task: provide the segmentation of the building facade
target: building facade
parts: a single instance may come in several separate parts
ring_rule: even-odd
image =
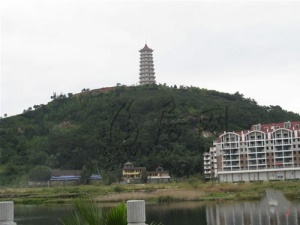
[[[217,163],[213,165],[217,165],[217,176],[219,181],[230,182],[246,181],[269,180],[277,180],[300,179],[300,121],[298,122],[287,122],[268,124],[261,124],[253,125],[250,130],[246,131],[232,132],[225,132],[219,136],[215,144],[215,150],[212,146],[210,150],[210,155],[214,154],[215,151]],[[211,169],[210,173],[212,178],[213,173]],[[206,157],[204,154],[204,162]]]
[[[219,164],[222,162],[220,154],[217,154],[217,142],[214,142],[212,146],[210,148],[209,152],[205,152],[204,155],[204,175],[205,179],[217,179],[218,167],[219,167],[220,169],[220,165],[218,166],[218,162]]]
[[[140,54],[140,64],[139,81],[140,85],[150,84],[154,84],[156,83],[155,78],[154,65],[153,60],[153,56],[152,54],[153,50],[148,47],[146,43],[143,49],[139,50]]]
[[[148,172],[147,182],[152,183],[163,183],[170,182],[171,178],[168,171],[164,171],[164,170],[161,166],[157,167],[155,171],[148,171],[147,174]]]
[[[136,167],[130,162],[126,162],[123,166],[122,172],[123,176],[123,180],[127,183],[138,183],[142,182],[142,173],[144,172],[147,176],[147,182],[152,183],[161,183],[170,182],[171,178],[168,171],[164,171],[164,170],[161,166],[157,167],[155,171],[147,171],[146,167]]]
[[[135,183],[140,182],[141,177],[141,173],[144,171],[146,171],[146,167],[136,167],[130,162],[126,162],[123,166],[122,172],[123,178],[124,179],[126,183]]]

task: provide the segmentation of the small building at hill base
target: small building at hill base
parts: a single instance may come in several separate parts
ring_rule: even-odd
[[[168,171],[164,171],[164,170],[161,166],[157,167],[155,171],[148,171],[147,174],[148,172],[147,182],[150,183],[165,183],[170,182],[171,178]]]
[[[143,171],[146,171],[146,167],[134,167],[134,166],[131,162],[127,161],[123,166],[122,172],[123,178],[123,180],[127,183],[140,183],[141,181],[141,175]]]
[[[164,171],[162,167],[157,167],[155,171],[148,171],[147,172],[146,167],[134,167],[134,165],[130,162],[126,162],[123,166],[122,172],[123,176],[123,180],[127,183],[141,183],[143,178],[142,179],[143,174],[141,173],[145,173],[147,176],[147,183],[161,183],[170,182],[171,178],[168,171]]]
[[[81,171],[79,170],[53,170],[52,173],[52,175],[49,181],[51,186],[60,185],[79,185],[80,183],[81,175]],[[102,181],[102,179],[101,175],[97,174],[92,174],[89,179],[91,184],[98,183]]]

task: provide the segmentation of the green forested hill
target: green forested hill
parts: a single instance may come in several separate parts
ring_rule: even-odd
[[[202,173],[202,153],[209,148],[213,139],[218,132],[249,129],[252,124],[300,120],[300,115],[284,110],[278,106],[260,106],[252,99],[244,98],[240,93],[231,94],[192,87],[169,87],[161,85],[157,86],[141,86],[131,87],[119,86],[106,93],[85,90],[81,93],[76,95],[53,95],[50,103],[46,105],[34,105],[34,111],[30,108],[21,115],[0,119],[0,181],[2,185],[15,182],[21,178],[25,179],[30,169],[38,165],[45,165],[51,168],[72,169],[80,169],[84,166],[91,171],[98,171],[102,174],[113,178],[118,176],[123,163],[130,160],[137,166],[145,166],[150,170],[160,165],[171,172],[172,176],[187,176],[197,173]]]

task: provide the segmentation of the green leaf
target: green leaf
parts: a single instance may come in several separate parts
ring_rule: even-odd
[[[161,222],[152,222],[148,225],[163,225],[163,223]]]
[[[61,223],[64,225],[102,225],[104,221],[104,220],[102,216],[102,209],[96,206],[96,204],[89,198],[80,198],[75,200],[74,205],[75,203],[75,212],[64,217],[60,219]]]
[[[126,207],[125,203],[122,203],[113,208],[106,214],[105,225],[127,225],[127,216]]]

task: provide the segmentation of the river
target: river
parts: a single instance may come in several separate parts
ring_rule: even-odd
[[[280,192],[272,190],[268,190],[261,201],[232,201],[210,202],[185,202],[165,204],[146,204],[146,219],[148,224],[152,221],[162,222],[166,225],[225,225],[300,225],[300,202],[290,202]],[[60,225],[58,218],[73,210],[73,207],[64,205],[60,206],[39,206],[17,205],[15,208],[15,221],[19,225]],[[107,210],[109,206],[103,204],[103,211]]]

